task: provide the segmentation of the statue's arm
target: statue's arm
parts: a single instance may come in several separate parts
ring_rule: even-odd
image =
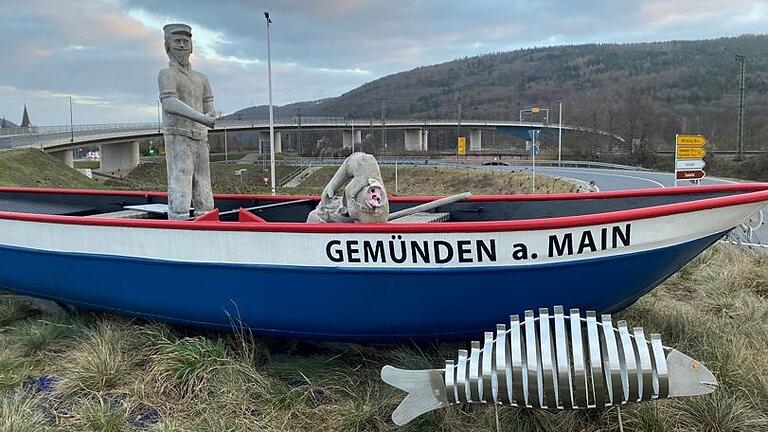
[[[340,189],[352,176],[348,168],[348,163],[350,156],[345,160],[325,187],[321,198],[321,202],[325,202],[333,197],[336,191]]]
[[[170,71],[166,69],[161,71],[158,77],[158,83],[163,111],[171,113],[188,119],[204,125],[210,128],[214,128],[215,119],[212,117],[199,112],[180,100],[176,91],[176,84]]]
[[[205,114],[215,116],[214,98],[207,76],[204,80],[203,105]]]

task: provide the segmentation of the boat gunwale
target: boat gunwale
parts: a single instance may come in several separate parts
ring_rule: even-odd
[[[680,195],[688,193],[739,192],[735,195],[701,199],[690,201],[583,215],[501,221],[479,221],[436,223],[369,224],[353,223],[317,224],[301,222],[233,222],[211,221],[182,221],[147,219],[123,219],[54,215],[0,211],[0,219],[33,222],[116,227],[221,231],[235,231],[338,234],[353,233],[457,233],[522,231],[566,228],[624,222],[738,205],[768,202],[768,183],[740,183],[734,184],[645,189],[562,194],[500,195],[474,195],[464,202],[514,202],[556,200],[601,199],[672,195]],[[167,193],[162,192],[14,187],[0,187],[0,193],[29,193],[75,195],[99,195],[165,198]],[[252,199],[264,201],[278,201],[302,199],[320,199],[316,196],[302,195],[281,195],[215,194],[216,199]],[[409,197],[389,197],[392,203],[418,203],[440,198],[436,196],[413,196]]]

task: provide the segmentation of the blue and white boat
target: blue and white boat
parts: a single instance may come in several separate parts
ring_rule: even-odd
[[[0,188],[0,288],[86,308],[176,323],[226,329],[238,322],[260,335],[345,340],[451,339],[477,337],[509,315],[552,304],[611,313],[627,307],[768,203],[768,184],[754,183],[582,194],[477,196],[434,209],[437,223],[413,222],[377,224],[310,224],[302,222],[317,203],[318,197],[231,195],[216,195],[216,210],[192,221],[169,221],[151,208],[165,203],[165,193],[21,188]],[[435,199],[431,197],[390,198],[392,212]]]

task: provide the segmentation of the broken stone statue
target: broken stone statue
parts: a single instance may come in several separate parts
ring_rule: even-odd
[[[207,138],[208,128],[213,128],[215,123],[215,113],[213,103],[213,95],[207,77],[200,73],[192,70],[189,59],[192,52],[191,27],[184,24],[169,24],[164,27],[165,49],[170,61],[169,67],[162,69],[158,76],[159,96],[162,104],[164,127],[163,132],[166,152],[168,187],[168,219],[188,219],[190,204],[194,207],[194,215],[199,216],[214,208],[210,177],[209,143]]]
[[[333,177],[325,187],[322,194],[320,203],[308,216],[307,222],[344,222],[383,223],[388,220],[389,212],[389,204],[379,166],[374,156],[361,152],[357,152],[347,157]],[[335,195],[343,186],[343,193],[339,196]]]

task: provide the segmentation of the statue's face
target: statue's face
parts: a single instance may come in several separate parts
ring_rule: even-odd
[[[185,66],[189,64],[189,58],[192,52],[192,44],[191,37],[184,34],[171,34],[166,40],[166,51],[170,58],[180,64]]]
[[[379,186],[370,186],[366,192],[366,202],[369,206],[369,207],[374,209],[378,208],[382,206],[383,192]]]

